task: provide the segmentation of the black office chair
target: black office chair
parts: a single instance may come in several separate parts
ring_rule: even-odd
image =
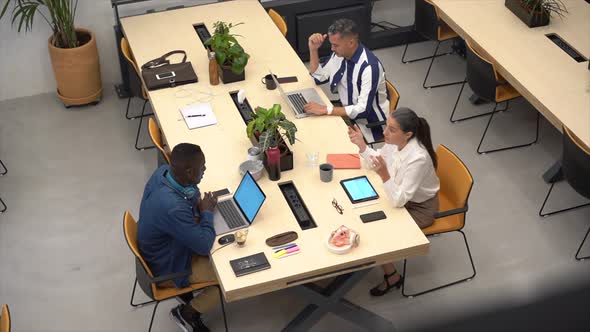
[[[464,83],[461,81],[453,82],[427,86],[426,83],[435,58],[444,55],[452,54],[452,52],[441,54],[437,54],[441,42],[448,40],[453,40],[459,37],[457,33],[452,30],[439,16],[434,5],[428,0],[415,0],[415,20],[413,28],[416,32],[426,39],[437,42],[437,43],[433,56],[424,57],[410,60],[405,60],[405,56],[408,48],[409,43],[406,43],[402,57],[402,64],[410,63],[427,59],[431,59],[429,67],[423,82],[423,88],[434,88]]]
[[[508,82],[506,82],[496,70],[494,64],[484,58],[474,50],[470,43],[466,41],[467,69],[467,76],[461,87],[461,88],[449,120],[453,123],[486,115],[490,115],[488,122],[479,143],[477,150],[478,154],[489,153],[528,146],[536,143],[538,139],[540,115],[537,111],[536,128],[536,135],[534,140],[528,143],[481,151],[481,147],[494,115],[498,112],[507,110],[509,106],[509,101],[516,98],[521,97],[520,93],[513,88]],[[495,106],[491,112],[469,116],[457,119],[454,116],[456,110],[466,82],[468,83],[474,94],[486,101],[495,102]],[[506,102],[506,107],[501,110],[498,109],[498,105],[503,102]]]
[[[4,163],[0,159],[0,164],[2,167],[3,171],[1,173],[0,171],[0,176],[5,176],[3,175],[7,174],[7,169]],[[2,205],[2,209],[0,209],[0,213],[2,213],[6,211],[7,209],[7,207],[3,200],[0,197],[0,204]]]

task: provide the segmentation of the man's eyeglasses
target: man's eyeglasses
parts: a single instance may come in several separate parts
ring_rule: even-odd
[[[343,214],[343,210],[342,206],[338,204],[337,200],[334,198],[333,197],[332,204],[333,206],[339,214]]]

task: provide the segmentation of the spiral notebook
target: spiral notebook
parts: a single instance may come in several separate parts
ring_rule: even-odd
[[[186,106],[180,109],[180,111],[189,129],[193,129],[212,125],[217,124],[217,120],[210,103],[200,103]]]

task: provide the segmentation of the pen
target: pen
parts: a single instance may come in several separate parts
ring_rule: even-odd
[[[379,202],[374,202],[376,203],[372,203],[358,206],[353,206],[353,209],[362,208],[374,205],[379,204]]]
[[[191,118],[194,117],[202,117],[207,115],[204,114],[196,114],[192,115],[188,115],[187,117]]]
[[[292,254],[290,253],[296,252],[300,250],[299,247],[295,246],[287,249],[283,249],[276,252],[272,255],[276,258],[280,258],[285,255]]]
[[[302,251],[299,250],[297,251],[295,251],[291,253],[285,254],[279,257],[279,259],[294,255],[298,254]]]
[[[286,244],[278,246],[273,247],[272,249],[276,251],[277,250],[283,249],[287,247],[297,246],[296,245],[296,243],[290,243]]]

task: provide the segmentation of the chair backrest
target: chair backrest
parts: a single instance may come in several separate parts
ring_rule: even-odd
[[[390,107],[389,111],[392,112],[396,109],[399,101],[400,96],[397,90],[393,85],[392,83],[387,80],[386,81],[386,85],[387,89],[390,99]]]
[[[130,84],[132,91],[135,96],[141,96],[145,99],[147,99],[147,95],[143,88],[140,76],[141,75],[139,67],[136,62],[128,42],[124,36],[120,43],[121,50],[124,56],[127,61],[134,69],[132,77],[133,84]]]
[[[10,314],[8,306],[9,305],[3,304],[1,309],[0,316],[0,332],[10,332],[11,328]]]
[[[124,220],[123,224],[124,228],[124,233],[126,241],[135,258],[136,264],[136,275],[138,283],[142,289],[149,297],[153,299],[156,285],[149,280],[154,277],[149,267],[141,255],[138,244],[137,239],[138,228],[137,223],[131,214],[127,210],[124,215]]]
[[[154,119],[150,117],[148,121],[148,125],[149,133],[151,139],[153,143],[156,147],[161,153],[164,157],[167,163],[170,164],[170,156],[165,150],[163,146],[163,142],[161,132],[157,124]]]
[[[563,127],[563,145],[562,170],[565,178],[568,182],[578,193],[587,198],[590,198],[590,149],[583,144],[580,139],[573,134],[568,128]]]
[[[468,200],[473,184],[473,179],[466,165],[451,151],[445,145],[439,145],[436,150],[436,155],[438,164],[436,171],[440,181],[439,200],[439,211],[446,211],[459,208],[464,208],[467,204]],[[465,212],[459,216],[463,227],[465,220]]]
[[[430,40],[438,40],[438,17],[434,5],[427,0],[415,0],[415,18],[414,27],[415,31],[424,37]]]
[[[474,50],[471,44],[466,40],[467,72],[467,80],[469,85],[475,94],[488,101],[495,101],[497,81],[495,69],[492,63],[484,58]]]
[[[283,35],[285,38],[287,34],[287,27],[286,23],[281,15],[273,9],[269,9],[268,13],[271,18]]]

